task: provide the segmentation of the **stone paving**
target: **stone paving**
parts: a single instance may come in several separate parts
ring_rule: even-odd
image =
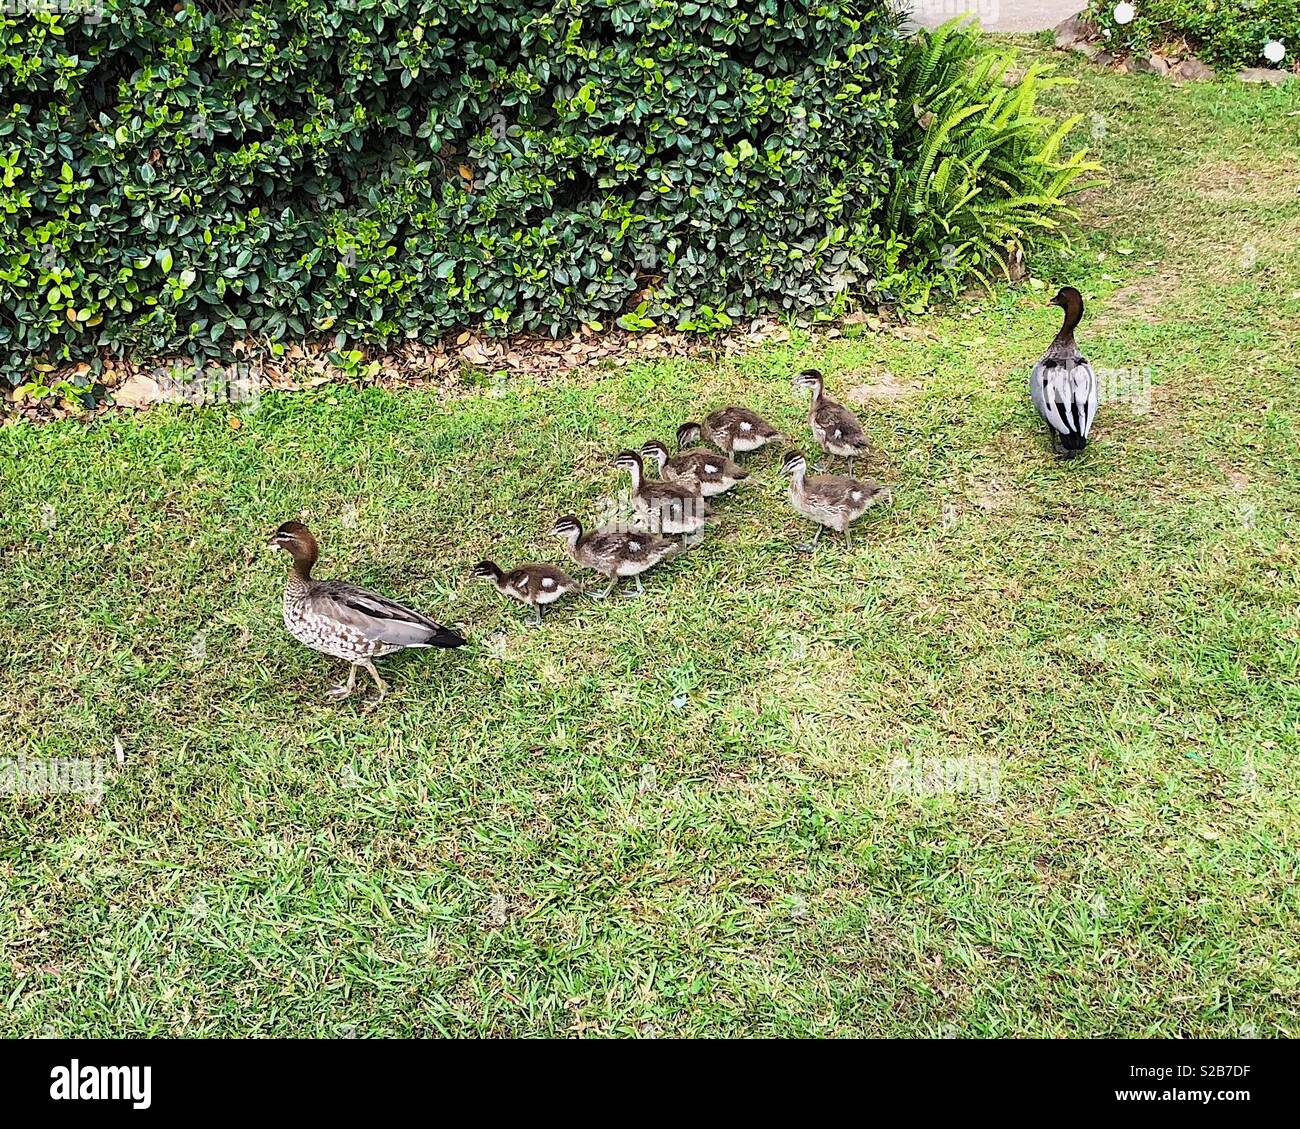
[[[1086,5],[1086,0],[909,0],[913,21],[923,26],[934,27],[967,11],[978,17],[981,25],[987,32],[1029,32],[1054,28],[1065,19],[1082,11]]]

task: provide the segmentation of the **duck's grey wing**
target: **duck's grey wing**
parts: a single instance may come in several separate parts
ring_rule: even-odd
[[[513,570],[504,576],[504,583],[507,588],[512,590],[521,597],[527,599],[530,593],[537,585],[534,572],[528,565]]]
[[[558,591],[563,593],[574,587],[574,581],[563,571],[553,566],[542,564],[529,564],[518,567],[506,575],[505,582],[507,586],[525,600]]]
[[[1084,408],[1081,433],[1086,439],[1089,435],[1099,404],[1099,385],[1095,374],[1087,360],[1079,356],[1070,371],[1070,378],[1074,386],[1076,403],[1082,404]]]
[[[805,480],[805,492],[819,503],[828,506],[857,505],[869,499],[878,489],[874,483],[865,483],[849,476],[825,475]]]
[[[682,546],[675,540],[658,536],[642,538],[643,545],[639,551],[640,555],[639,559],[643,559],[656,563],[681,551]]]
[[[694,458],[683,467],[700,482],[718,482],[729,478],[739,480],[748,477],[748,471],[725,456],[705,452]]]
[[[1031,397],[1038,413],[1058,434],[1088,436],[1096,414],[1099,400],[1098,382],[1090,364],[1081,355],[1070,358],[1043,358],[1033,369],[1030,378]]]
[[[685,485],[670,481],[665,481],[652,484],[645,490],[646,501],[652,506],[689,506],[696,497],[696,491]]]
[[[647,532],[627,532],[610,530],[592,532],[583,543],[583,548],[599,559],[611,564],[621,560],[632,562],[655,562],[679,548],[676,542]]]
[[[757,413],[747,409],[740,409],[743,414],[743,421],[749,424],[749,429],[766,438],[772,438],[778,436],[781,432]]]
[[[864,445],[866,441],[865,431],[854,413],[840,404],[823,402],[819,406],[815,414],[816,425],[831,439],[852,445]]]
[[[563,570],[555,566],[544,564],[534,564],[521,567],[518,572],[527,574],[534,587],[552,591],[555,587],[571,587],[574,583],[573,579]]]
[[[411,608],[373,592],[340,581],[327,581],[314,586],[307,600],[313,613],[357,632],[369,641],[393,647],[456,647],[466,642],[459,634]]]
[[[598,530],[586,535],[581,544],[581,548],[593,558],[608,563],[614,563],[630,552],[633,544],[643,542],[649,538],[649,534],[635,534],[610,530]]]
[[[744,407],[732,406],[710,416],[710,420],[717,420],[719,426],[729,428],[737,435],[757,435],[761,437],[772,438],[780,433],[775,428],[756,412]]]

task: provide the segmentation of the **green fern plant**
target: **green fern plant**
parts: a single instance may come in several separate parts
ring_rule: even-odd
[[[1036,103],[1041,91],[1073,81],[1053,75],[1049,65],[1035,63],[1017,80],[1008,79],[1019,53],[1013,48],[986,49],[978,31],[953,20],[933,31],[918,31],[904,60],[898,95],[902,124],[894,152],[903,159],[887,205],[887,225],[907,243],[907,278],[928,280],[912,285],[921,293],[900,295],[925,301],[934,285],[952,294],[971,276],[988,285],[1020,255],[1067,243],[1067,223],[1076,217],[1067,198],[1100,181],[1086,177],[1101,168],[1083,149],[1062,158],[1061,149],[1082,114],[1059,123],[1037,112]]]

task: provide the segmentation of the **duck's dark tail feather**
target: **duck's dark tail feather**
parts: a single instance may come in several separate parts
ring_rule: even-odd
[[[427,639],[418,646],[428,647],[453,648],[465,645],[468,641],[453,629],[440,625],[435,625],[436,629],[432,631]]]
[[[1072,459],[1084,450],[1087,444],[1087,438],[1076,433],[1069,433],[1060,436],[1064,457],[1068,459]]]

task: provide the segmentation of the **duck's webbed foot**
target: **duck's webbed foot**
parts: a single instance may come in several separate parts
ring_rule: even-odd
[[[341,700],[350,696],[355,688],[358,667],[355,664],[351,665],[347,682],[330,688],[327,692],[327,697],[336,700]]]
[[[619,578],[615,575],[607,588],[602,591],[591,591],[587,594],[593,599],[606,599],[614,592],[619,582]]]
[[[800,552],[807,553],[815,552],[819,541],[825,527],[819,525],[813,541],[810,543],[801,544],[796,546],[796,550]]]
[[[388,688],[376,669],[371,659],[361,664],[376,684],[379,692],[378,697],[367,702],[367,708],[374,708],[384,701]]]

